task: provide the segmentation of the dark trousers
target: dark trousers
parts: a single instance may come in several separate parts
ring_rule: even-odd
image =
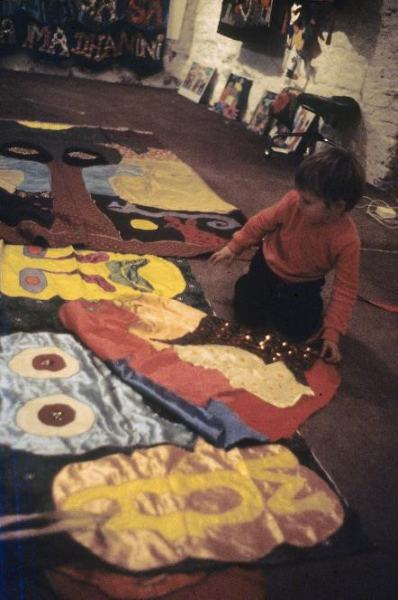
[[[251,261],[248,273],[238,279],[235,286],[234,308],[236,320],[244,325],[251,327],[262,327],[275,329],[287,337],[298,341],[305,340],[319,330],[322,324],[323,304],[321,296],[321,290],[325,279],[319,279],[314,281],[295,283],[288,283],[276,275],[269,267],[260,248]]]

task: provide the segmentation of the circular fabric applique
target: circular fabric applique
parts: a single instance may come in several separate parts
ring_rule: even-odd
[[[71,377],[80,371],[80,365],[78,360],[56,346],[49,346],[45,347],[38,347],[28,348],[15,355],[8,363],[9,368],[15,373],[24,377],[28,377],[38,379],[54,379]]]
[[[134,229],[150,231],[153,231],[159,229],[159,226],[154,222],[150,220],[146,219],[132,219],[130,222],[131,227]]]
[[[19,282],[21,287],[25,290],[32,293],[39,293],[43,291],[47,286],[47,280],[45,275],[42,270],[29,268],[25,268],[20,271],[19,278]]]
[[[28,257],[31,258],[41,258],[45,256],[47,252],[47,249],[39,246],[29,245],[25,245],[23,248],[23,255]]]
[[[55,437],[72,437],[85,433],[90,430],[95,421],[95,416],[91,407],[84,403],[64,394],[56,394],[30,400],[19,410],[16,416],[16,425],[26,433],[40,436]]]

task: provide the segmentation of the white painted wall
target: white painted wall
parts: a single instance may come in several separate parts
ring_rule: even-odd
[[[338,15],[331,45],[327,45],[321,41],[322,54],[312,63],[316,70],[315,78],[306,84],[303,77],[297,83],[309,92],[326,96],[337,95],[351,96],[360,103],[363,114],[363,126],[360,138],[356,140],[359,145],[358,150],[366,162],[368,182],[377,184],[389,173],[397,145],[396,137],[398,130],[398,54],[397,50],[398,28],[398,0],[347,0],[346,6]],[[281,69],[281,59],[248,49],[240,42],[216,33],[222,4],[221,0],[187,0],[180,40],[170,42],[170,48],[176,55],[167,66],[168,71],[182,81],[193,60],[205,65],[216,67],[218,78],[211,101],[217,100],[231,71],[253,80],[247,112],[244,120],[248,120],[265,90],[279,91],[287,84]]]

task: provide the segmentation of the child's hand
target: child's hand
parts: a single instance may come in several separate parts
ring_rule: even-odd
[[[227,247],[229,246],[224,246],[223,248],[211,255],[210,259],[209,257],[209,262],[213,264],[216,264],[223,261],[227,261],[230,264],[235,257],[234,253]]]
[[[327,362],[335,364],[341,361],[342,357],[341,353],[337,344],[334,342],[328,340],[324,340],[320,356]]]

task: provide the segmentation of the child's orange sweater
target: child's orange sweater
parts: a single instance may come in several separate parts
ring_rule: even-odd
[[[298,206],[299,194],[295,189],[285,195],[278,203],[261,211],[251,218],[240,231],[236,232],[227,247],[235,254],[239,254],[246,248],[259,243],[263,238],[263,251],[266,261],[273,272],[287,282],[303,282],[323,278],[329,271],[334,270],[334,280],[331,298],[326,310],[322,338],[338,343],[340,334],[345,333],[357,295],[359,266],[360,242],[356,227],[350,216],[346,213],[334,223],[313,224],[304,218]]]

